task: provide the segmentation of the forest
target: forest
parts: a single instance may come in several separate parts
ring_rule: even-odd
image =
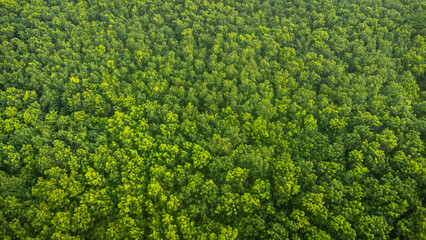
[[[218,240],[250,239],[295,240],[309,239],[328,240],[383,239],[426,240],[426,2],[421,0],[0,0],[0,239],[62,239],[72,240],[95,239],[185,239]]]

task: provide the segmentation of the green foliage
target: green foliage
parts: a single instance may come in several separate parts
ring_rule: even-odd
[[[419,1],[280,1],[274,0],[226,1],[96,0],[92,1],[24,0],[0,0],[0,239],[331,239],[426,239],[426,149],[426,77],[425,4]]]

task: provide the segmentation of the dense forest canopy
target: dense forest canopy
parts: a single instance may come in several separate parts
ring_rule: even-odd
[[[84,0],[0,0],[0,239],[315,239],[426,239],[426,90],[426,2],[416,0]]]

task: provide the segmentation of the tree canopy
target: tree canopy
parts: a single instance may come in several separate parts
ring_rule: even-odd
[[[424,2],[415,0],[243,0],[0,0],[0,239],[218,239],[426,239],[426,15]]]

